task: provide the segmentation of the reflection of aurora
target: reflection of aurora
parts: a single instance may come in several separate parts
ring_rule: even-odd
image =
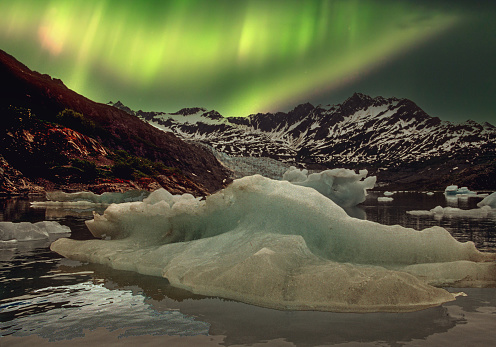
[[[411,2],[385,1],[269,1],[209,2],[199,1],[139,2],[101,1],[21,1],[0,3],[0,40],[2,47],[29,66],[62,79],[69,87],[99,102],[121,97],[133,108],[163,109],[164,105],[173,110],[186,106],[199,105],[217,109],[226,116],[240,115],[269,110],[298,102],[323,89],[329,90],[388,61],[393,57],[443,31],[457,22],[457,17],[419,6]]]

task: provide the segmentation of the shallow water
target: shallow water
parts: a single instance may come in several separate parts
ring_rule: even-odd
[[[490,346],[496,340],[496,288],[463,289],[467,296],[441,306],[413,313],[389,313],[355,314],[348,313],[278,311],[222,299],[201,297],[169,286],[166,279],[151,277],[63,259],[48,249],[48,244],[41,242],[37,244],[27,243],[0,247],[0,346],[26,345],[33,343],[40,345],[95,344],[138,344],[209,345],[218,346],[251,345],[308,346],[322,345],[397,346],[408,345],[421,346],[438,345],[467,346]],[[418,217],[405,214],[410,210],[428,210],[438,205],[473,209],[480,198],[466,198],[447,201],[441,192],[431,196],[421,193],[395,193],[391,202],[378,202],[377,197],[383,194],[372,192],[361,206],[347,212],[355,216],[388,224],[398,224],[419,229],[434,225],[442,225],[460,241],[473,240],[480,249],[493,252],[496,248],[496,220],[486,219]],[[73,239],[87,239],[92,237],[84,225],[84,220],[92,218],[92,212],[83,210],[35,209],[29,207],[29,201],[20,199],[0,200],[0,219],[8,221],[29,221],[54,220],[71,227]]]

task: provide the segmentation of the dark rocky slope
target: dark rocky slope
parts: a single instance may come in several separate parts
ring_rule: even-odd
[[[2,145],[0,153],[7,162],[33,182],[37,179],[43,179],[42,185],[48,187],[70,185],[70,175],[59,170],[58,177],[64,176],[68,179],[55,180],[53,175],[41,175],[35,170],[29,170],[29,158],[47,157],[44,163],[47,169],[67,166],[65,162],[77,159],[83,159],[94,163],[98,166],[112,165],[117,152],[121,154],[120,159],[144,160],[148,163],[158,163],[162,165],[160,172],[155,172],[153,180],[161,185],[172,185],[167,188],[173,189],[174,181],[171,177],[181,180],[186,191],[191,188],[191,192],[197,195],[208,192],[213,192],[223,187],[228,179],[229,173],[215,158],[211,153],[201,147],[184,142],[171,133],[165,133],[117,108],[94,102],[67,88],[62,81],[31,70],[11,56],[0,50],[0,84],[2,85],[0,99],[0,134]],[[75,138],[80,142],[73,147]],[[63,110],[72,110],[64,114]],[[121,158],[123,152],[127,158]],[[51,156],[58,157],[61,162]]]

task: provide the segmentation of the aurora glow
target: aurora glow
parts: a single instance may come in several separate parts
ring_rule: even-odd
[[[33,69],[62,79],[68,87],[96,101],[103,102],[120,100],[133,109],[175,111],[183,107],[200,106],[217,110],[225,116],[247,115],[251,113],[284,110],[306,101],[339,102],[343,100],[330,100],[329,95],[362,82],[372,73],[402,58],[456,28],[467,20],[462,10],[445,11],[446,7],[430,6],[420,2],[391,0],[375,1],[354,0],[302,1],[287,0],[281,1],[212,1],[192,0],[188,1],[50,0],[14,0],[0,2],[0,47]],[[411,95],[394,95],[394,90],[390,96],[407,97]]]

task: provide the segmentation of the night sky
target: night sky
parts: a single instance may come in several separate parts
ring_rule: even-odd
[[[496,19],[496,1],[331,0],[327,1],[265,0],[186,1],[64,0],[2,0],[0,4],[0,47],[32,69],[62,79],[68,87],[97,102],[120,101],[134,109],[173,112],[181,108],[198,106],[216,110],[226,116],[242,116],[257,112],[286,111],[301,103],[310,102],[316,104],[339,104],[356,91],[375,96],[410,98],[431,115],[445,120],[460,121],[471,119],[496,123]]]

